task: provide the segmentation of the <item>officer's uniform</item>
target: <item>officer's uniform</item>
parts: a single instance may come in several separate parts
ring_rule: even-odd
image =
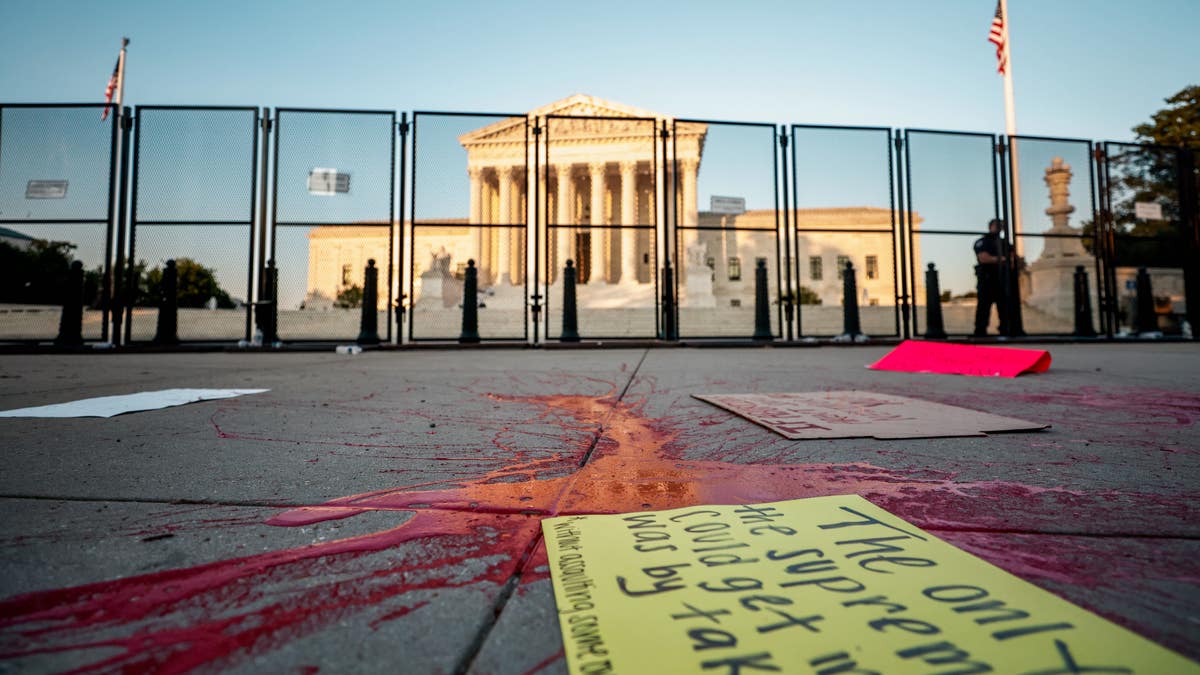
[[[980,336],[986,335],[989,322],[992,304],[996,305],[999,316],[999,332],[1003,335],[1007,334],[1003,287],[1003,263],[978,263],[975,267],[977,279],[977,306],[975,320],[975,335]],[[975,241],[974,248],[977,258],[979,253],[987,253],[997,258],[1008,254],[1008,244],[997,236],[989,233]]]

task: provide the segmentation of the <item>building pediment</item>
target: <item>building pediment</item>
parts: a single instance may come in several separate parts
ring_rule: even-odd
[[[465,147],[501,143],[526,143],[525,123],[528,118],[563,117],[567,118],[582,117],[594,117],[606,121],[613,120],[606,130],[594,124],[593,136],[597,133],[605,135],[627,135],[631,130],[645,125],[622,124],[614,120],[620,119],[669,120],[673,118],[656,112],[619,103],[584,94],[576,94],[542,106],[530,111],[525,117],[509,117],[461,135],[458,140]],[[567,120],[551,124],[551,134],[557,129],[574,135],[578,133],[580,125]]]

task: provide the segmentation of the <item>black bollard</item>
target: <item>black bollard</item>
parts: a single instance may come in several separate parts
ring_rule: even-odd
[[[71,347],[83,346],[82,330],[84,279],[83,265],[81,261],[73,261],[70,267],[64,292],[59,332],[53,343],[58,346]]]
[[[1137,302],[1136,309],[1136,332],[1140,334],[1158,331],[1158,324],[1154,304],[1152,283],[1147,268],[1142,267],[1138,269],[1136,283]]]
[[[844,290],[843,304],[844,316],[844,325],[843,334],[839,338],[853,340],[863,335],[861,330],[857,299],[857,290],[855,270],[851,261],[847,261],[843,276]]]
[[[674,295],[674,272],[669,262],[664,266],[663,273],[662,308],[663,314],[663,334],[662,339],[666,341],[678,341]]]
[[[924,335],[925,339],[946,339],[948,336],[945,330],[941,302],[941,293],[938,272],[935,267],[934,263],[929,263],[926,272],[926,330]]]
[[[268,262],[266,270],[266,289],[265,310],[260,327],[263,335],[262,340],[264,346],[274,345],[278,340],[277,330],[278,324],[278,270],[275,262],[272,258]]]
[[[469,259],[464,281],[462,325],[459,339],[459,343],[479,343],[481,339],[478,330],[478,270],[475,266],[475,260]]]
[[[1093,337],[1097,335],[1092,322],[1091,297],[1089,290],[1088,277],[1084,266],[1080,265],[1075,267],[1074,280],[1074,304],[1075,326],[1073,335],[1077,337]]]
[[[755,271],[755,326],[752,339],[758,341],[769,341],[774,340],[770,325],[770,306],[768,287],[768,272],[765,261],[760,259],[757,263]]]
[[[378,270],[375,265],[375,259],[369,259],[365,273],[362,300],[362,312],[360,326],[360,333],[356,341],[358,345],[378,345],[380,342],[377,317],[378,307]]]
[[[174,260],[168,260],[162,272],[159,297],[156,335],[153,340],[153,344],[166,345],[174,345],[180,343],[177,335],[178,317],[178,281],[176,264]]]
[[[576,279],[577,271],[572,260],[567,260],[563,273],[563,305],[561,342],[580,342],[580,337],[578,331],[576,293]]]

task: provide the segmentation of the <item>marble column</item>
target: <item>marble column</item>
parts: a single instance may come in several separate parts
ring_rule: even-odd
[[[556,256],[552,278],[557,280],[560,276],[567,260],[573,258],[572,249],[573,230],[560,227],[566,225],[574,225],[574,206],[575,194],[571,165],[557,165],[555,170],[557,179],[556,194],[556,208],[557,212],[555,224],[561,226],[554,229]]]
[[[625,228],[621,230],[621,263],[618,280],[622,284],[637,284],[637,230],[632,227],[637,224],[637,203],[636,199],[637,163],[632,161],[625,161],[620,163],[621,199],[621,225]]]
[[[499,202],[497,224],[507,226],[511,224],[512,218],[512,200],[513,192],[512,167],[498,167],[499,177]],[[511,231],[506,228],[500,228],[498,232],[498,251],[495,269],[496,273],[496,284],[510,284],[511,248]]]
[[[686,227],[695,227],[698,223],[698,210],[696,189],[697,183],[698,161],[694,159],[684,159],[679,162],[682,205],[683,212],[682,225]]]
[[[607,165],[603,162],[589,163],[589,171],[591,179],[590,220],[590,225],[601,225],[606,224],[605,213],[605,178]],[[606,283],[606,275],[605,242],[607,231],[593,227],[590,231],[590,265],[589,284],[597,284]]]
[[[469,202],[470,202],[469,223],[474,224],[482,223],[482,170],[478,167],[469,167],[468,171],[470,183]]]

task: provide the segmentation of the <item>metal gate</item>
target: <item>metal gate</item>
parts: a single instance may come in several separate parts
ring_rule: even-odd
[[[858,292],[857,301],[862,331],[872,337],[901,336],[901,320],[911,297],[905,271],[906,243],[901,235],[904,215],[896,206],[893,171],[893,142],[891,128],[791,125],[792,206],[785,208],[794,238],[796,330],[798,336],[827,337],[843,333],[844,276],[847,262],[853,264]],[[785,262],[786,269],[793,269],[790,260]]]
[[[755,330],[756,275],[760,265],[767,270],[767,295],[771,303],[770,326],[772,336],[782,338],[784,260],[780,234],[783,226],[779,204],[778,179],[778,134],[774,124],[677,119],[672,125],[676,205],[675,214],[675,283],[678,332],[681,338],[750,338]]]
[[[56,338],[71,262],[82,262],[85,272],[83,336],[86,340],[109,340],[108,317],[112,285],[111,266],[113,247],[118,128],[115,106],[106,115],[104,104],[0,104],[0,340],[41,341]]]
[[[453,340],[461,336],[463,285],[469,266],[476,270],[478,286],[478,331],[483,340],[525,340],[527,335],[529,212],[533,201],[529,194],[529,119],[524,115],[415,112],[413,118],[413,166],[411,185],[409,296],[411,300],[409,340]]]
[[[539,261],[541,287],[545,302],[545,335],[550,340],[561,336],[565,266],[569,260],[577,270],[576,299],[579,335],[584,339],[653,338],[664,333],[660,321],[660,262],[665,254],[660,209],[668,203],[660,196],[660,187],[668,183],[667,167],[660,157],[661,143],[656,118],[551,114],[539,119],[540,165],[546,168],[539,212],[546,225],[542,238],[544,259]],[[696,143],[696,138],[686,135],[675,143]]]
[[[269,259],[274,260],[278,276],[276,304],[278,337],[285,341],[328,340],[354,340],[360,331],[367,269],[372,263],[377,271],[377,326],[381,336],[391,340],[393,300],[395,296],[394,270],[398,269],[395,218],[395,163],[396,115],[390,111],[281,108],[275,111],[274,175]]]
[[[904,132],[907,239],[909,288],[913,289],[912,322],[914,335],[924,335],[926,326],[926,295],[924,282],[927,265],[934,265],[939,274],[942,310],[946,331],[951,335],[968,335],[975,331],[976,289],[974,241],[988,232],[988,222],[996,218],[1007,219],[1000,209],[1007,209],[1007,200],[1002,196],[996,137],[990,134],[909,129]],[[995,335],[998,324],[994,308],[988,320],[989,331]]]
[[[249,339],[254,268],[252,251],[258,143],[259,111],[253,107],[205,107],[137,106],[136,116],[129,258],[126,273],[126,342],[151,340],[155,337],[159,286],[165,261],[175,260],[178,272],[178,339],[185,341],[221,341]]]
[[[1013,248],[1015,255],[1016,297],[1019,301],[1020,328],[1028,335],[1070,335],[1079,330],[1080,336],[1094,334],[1097,324],[1096,308],[1101,307],[1103,297],[1098,293],[1102,259],[1096,245],[1095,229],[1096,217],[1092,144],[1088,140],[1025,136],[1007,138],[1011,224]],[[1075,277],[1079,267],[1087,278],[1091,311],[1090,330],[1085,330],[1082,317],[1077,321],[1075,314]]]
[[[1098,155],[1103,185],[1101,192],[1104,247],[1108,263],[1105,267],[1104,280],[1110,322],[1106,328],[1109,335],[1120,336],[1159,331],[1166,336],[1180,336],[1186,333],[1185,320],[1194,330],[1197,312],[1193,305],[1200,300],[1197,290],[1200,249],[1198,230],[1197,178],[1194,153],[1183,148],[1104,142]],[[1154,317],[1138,317],[1138,276],[1143,269],[1150,284]]]

